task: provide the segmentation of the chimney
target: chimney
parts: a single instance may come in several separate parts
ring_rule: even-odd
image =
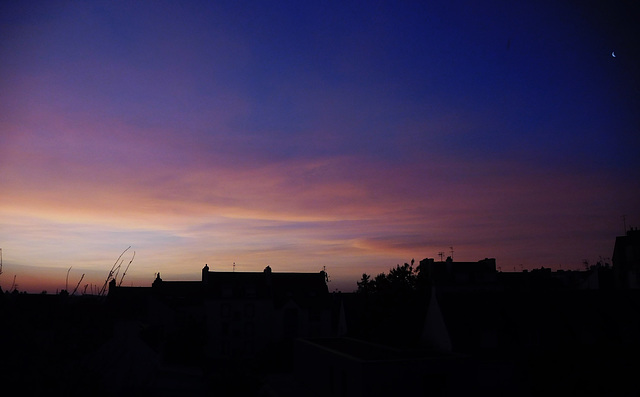
[[[202,270],[202,281],[205,285],[206,284],[208,283],[209,269],[209,268],[207,264],[206,263],[204,267]]]

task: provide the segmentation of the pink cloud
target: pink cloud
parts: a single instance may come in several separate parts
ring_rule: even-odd
[[[131,273],[132,280],[145,284],[157,270],[173,278],[196,279],[203,263],[226,270],[235,261],[241,270],[260,271],[267,264],[280,271],[315,271],[326,265],[336,284],[353,285],[363,272],[378,273],[414,258],[432,257],[454,245],[457,260],[475,260],[493,256],[506,271],[522,263],[529,267],[554,265],[579,266],[582,260],[610,254],[621,208],[608,208],[613,197],[624,194],[615,180],[596,172],[590,174],[534,169],[508,159],[469,159],[433,154],[420,159],[415,152],[402,161],[352,154],[271,159],[250,153],[235,161],[245,138],[229,134],[193,140],[182,139],[170,128],[157,130],[87,117],[71,121],[65,116],[46,112],[21,124],[16,119],[5,124],[11,131],[2,148],[0,211],[5,249],[14,252],[19,262],[63,269],[68,264],[81,271],[109,269],[112,256],[125,246],[133,245],[141,252]],[[224,130],[224,116],[218,122]]]

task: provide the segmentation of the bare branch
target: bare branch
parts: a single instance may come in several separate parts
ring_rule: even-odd
[[[116,260],[111,269],[105,281],[103,286],[100,290],[98,294],[100,296],[104,295],[107,286],[109,282],[113,277],[114,271],[118,263],[125,252],[131,248],[131,246],[128,247],[128,248],[124,250]]]
[[[80,284],[82,281],[85,275],[86,274],[82,274],[82,275],[76,286],[71,295],[74,295],[80,285]]]
[[[127,271],[128,271],[129,267],[133,261],[135,257],[136,252],[134,251],[133,255],[131,259],[123,273],[119,283],[118,286],[121,286],[122,283]]]

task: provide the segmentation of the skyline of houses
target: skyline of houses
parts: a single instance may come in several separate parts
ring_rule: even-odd
[[[632,229],[616,239],[612,264],[598,263],[580,271],[552,271],[544,268],[514,273],[497,271],[495,258],[487,258],[474,262],[426,259],[392,269],[377,288],[361,288],[355,293],[329,292],[327,273],[280,273],[268,266],[261,272],[217,272],[203,266],[200,281],[166,281],[158,274],[150,287],[129,287],[110,282],[106,298],[93,295],[0,294],[0,309],[7,322],[0,335],[8,344],[8,356],[15,361],[8,375],[26,383],[30,373],[40,374],[40,381],[29,384],[28,392],[65,391],[77,376],[86,379],[75,390],[86,383],[102,386],[102,395],[116,395],[124,390],[161,395],[236,395],[289,396],[302,394],[316,396],[384,396],[394,392],[399,395],[560,395],[606,391],[611,395],[624,395],[640,390],[632,379],[640,366],[634,358],[640,353],[640,288],[640,230]]]

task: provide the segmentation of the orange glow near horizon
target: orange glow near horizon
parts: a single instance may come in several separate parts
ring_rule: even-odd
[[[578,39],[601,46],[612,32],[586,29],[579,12],[568,14],[561,25],[532,9],[477,9],[472,17],[450,7],[397,2],[384,7],[327,7],[331,19],[306,3],[274,15],[256,7],[206,2],[175,4],[68,3],[54,10],[44,2],[25,7],[20,2],[2,5],[0,45],[0,245],[3,251],[2,289],[10,288],[14,275],[22,291],[62,290],[69,266],[76,281],[86,272],[85,284],[101,284],[121,251],[130,245],[137,255],[126,278],[130,285],[150,285],[157,271],[167,279],[198,279],[205,263],[215,270],[260,271],[268,264],[275,271],[317,272],[326,266],[333,290],[352,291],[363,273],[376,274],[402,263],[434,256],[454,245],[456,260],[474,261],[493,256],[502,270],[541,267],[580,269],[583,261],[611,256],[615,237],[622,233],[621,214],[634,226],[640,221],[636,75],[640,64],[629,56],[636,46],[618,46],[614,60],[608,48],[584,47]],[[544,37],[567,37],[568,42],[544,41]],[[499,43],[514,36],[510,50]]]
[[[361,176],[355,178],[358,182],[316,183],[301,189],[297,186],[302,171],[288,173],[289,166],[263,168],[255,175],[218,169],[215,177],[203,175],[176,182],[175,188],[165,182],[162,189],[136,190],[136,185],[98,186],[93,191],[80,181],[59,179],[56,191],[37,194],[16,184],[10,187],[11,194],[0,198],[0,214],[9,233],[4,236],[5,272],[0,284],[6,290],[11,272],[18,272],[18,285],[32,292],[61,290],[66,268],[73,265],[74,273],[91,272],[95,277],[82,283],[100,284],[120,251],[130,245],[138,253],[126,279],[136,285],[149,285],[158,271],[167,279],[198,279],[201,267],[206,263],[214,270],[230,271],[235,261],[237,271],[260,271],[268,264],[276,271],[319,271],[326,265],[336,289],[351,291],[362,273],[381,273],[398,263],[432,257],[454,245],[457,260],[476,260],[494,256],[505,271],[523,263],[528,267],[561,265],[579,268],[583,256],[561,256],[572,238],[583,226],[567,207],[550,213],[543,194],[537,197],[534,189],[518,187],[499,176],[490,190],[485,187],[464,186],[464,190],[476,191],[473,201],[456,202],[455,196],[466,197],[457,189],[441,192],[417,189],[408,197],[401,197],[392,189],[384,189]],[[536,213],[522,214],[524,207],[534,210],[535,203],[542,203],[546,215],[557,220],[545,230],[538,227],[539,243],[527,235],[532,230],[521,229],[508,218],[519,217],[522,224],[534,224]],[[566,193],[568,201],[577,191],[584,195],[589,187],[579,188],[574,179],[571,191],[555,191],[555,199]],[[31,274],[25,264],[47,270],[58,277],[47,277]],[[513,245],[531,247],[519,258],[508,252]],[[210,184],[220,185],[225,195],[210,195]],[[556,245],[550,245],[543,233],[556,233]],[[568,184],[557,178],[546,182],[550,186]],[[247,183],[250,194],[243,195],[241,181]],[[373,173],[378,176],[390,172],[387,168]],[[304,169],[305,165],[296,164],[292,169]],[[402,183],[400,175],[391,185]],[[606,246],[592,248],[608,250]]]

